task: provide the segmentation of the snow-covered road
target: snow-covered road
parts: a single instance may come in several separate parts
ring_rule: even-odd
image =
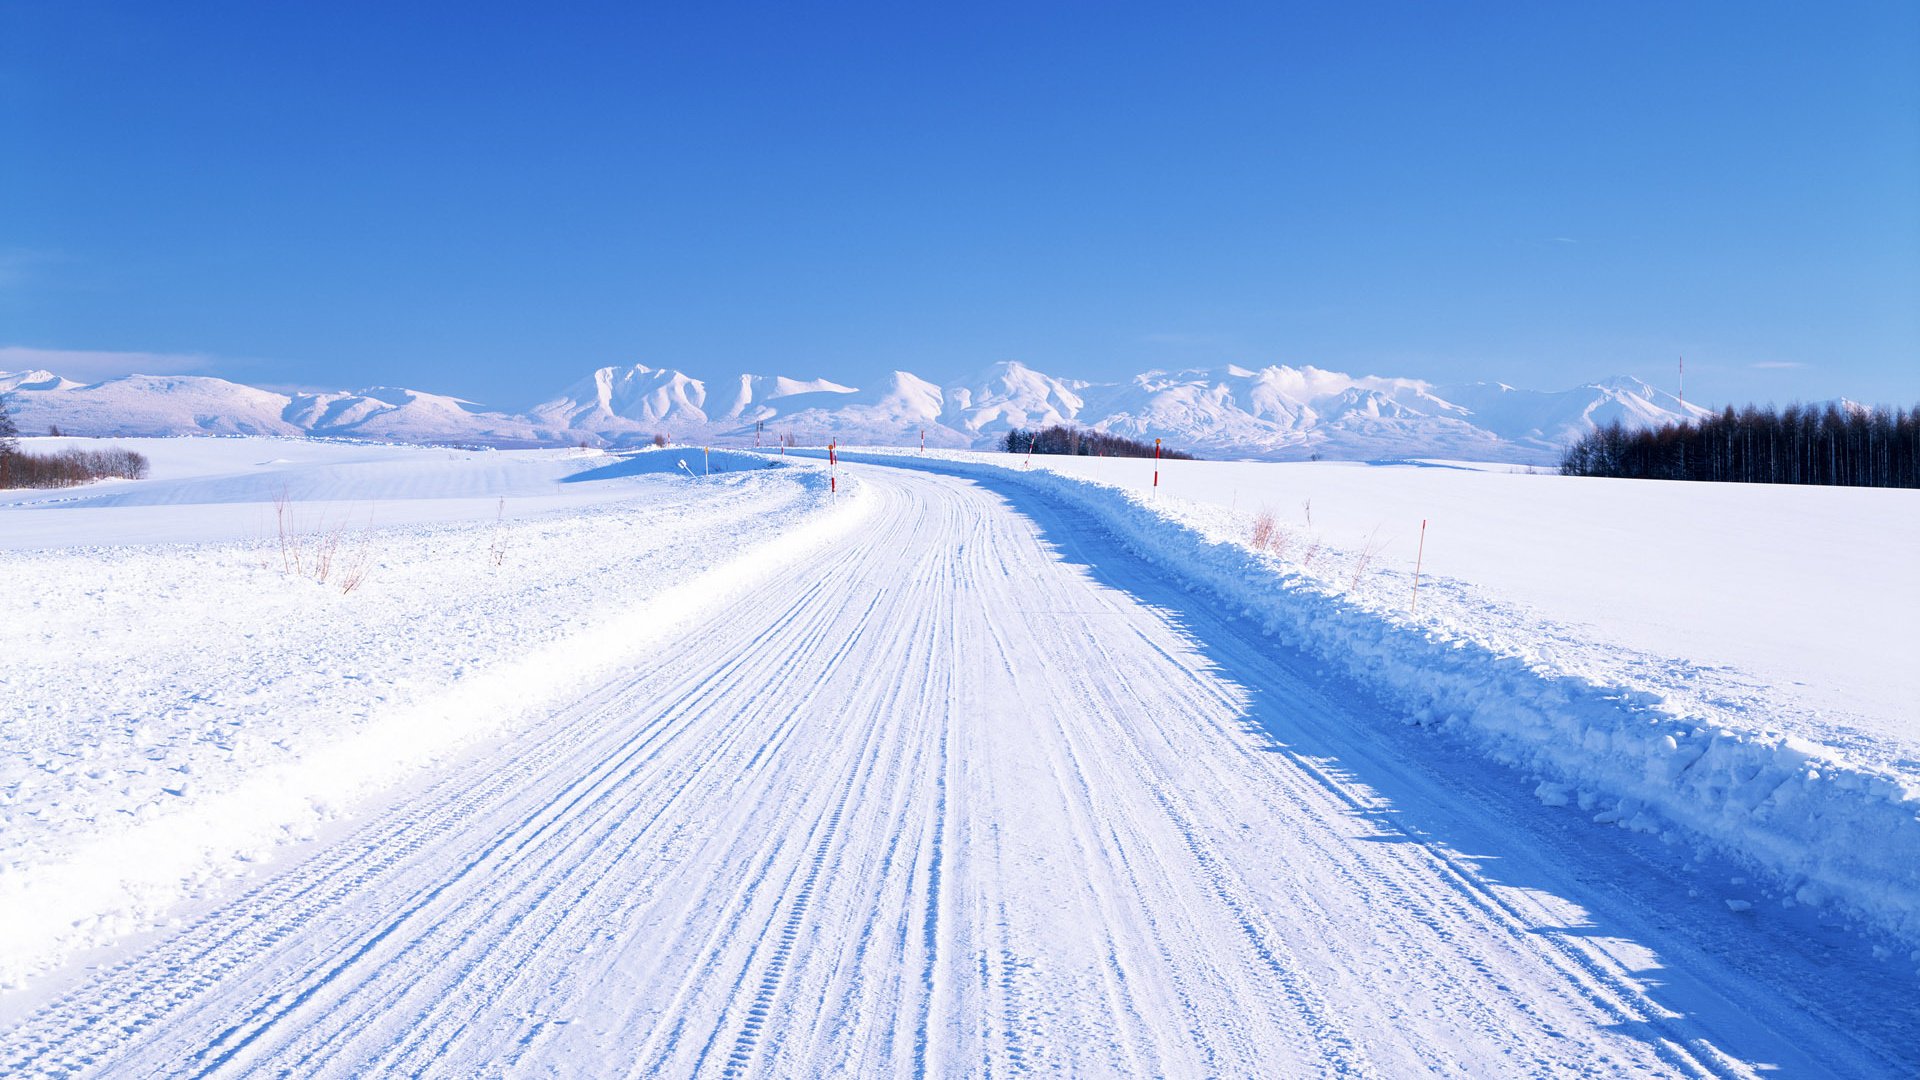
[[[1912,1075],[1920,1065],[1914,985],[1837,955],[1811,917],[1760,922],[1688,895],[1704,871],[1656,840],[1546,812],[1513,778],[1387,716],[1365,694],[1187,591],[1039,495],[978,480],[863,466],[870,523],[828,557],[802,561],[534,729],[494,743],[258,884],[109,967],[87,974],[0,1036],[0,1075],[572,1075],[1322,1075]]]

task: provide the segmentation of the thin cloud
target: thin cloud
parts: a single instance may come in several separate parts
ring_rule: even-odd
[[[1578,240],[1567,237],[1551,237],[1549,242],[1567,244],[1577,244]]]
[[[1807,364],[1801,362],[1783,361],[1760,361],[1749,365],[1752,369],[1761,370],[1790,370],[1807,368]]]
[[[205,370],[213,365],[213,359],[206,355],[147,352],[47,349],[20,346],[0,346],[0,371],[47,370],[58,376],[82,382],[90,382],[132,374],[161,375],[182,374]]]

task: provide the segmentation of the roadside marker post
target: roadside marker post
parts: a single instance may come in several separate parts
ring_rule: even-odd
[[[1160,470],[1159,466],[1161,457],[1161,439],[1156,437],[1155,444],[1155,450],[1153,480],[1152,486],[1156,495],[1159,481]]]
[[[1424,552],[1424,536],[1427,525],[1427,520],[1422,518],[1419,544],[1416,562],[1416,570],[1413,580],[1413,590],[1412,601],[1410,605],[1410,614],[1417,613],[1417,602],[1418,588]]]

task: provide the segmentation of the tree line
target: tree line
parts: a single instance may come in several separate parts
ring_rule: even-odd
[[[1567,448],[1559,470],[1566,475],[1679,480],[1920,488],[1920,408],[1895,410],[1831,404],[1790,406],[1783,410],[1750,406],[1737,412],[1730,406],[1716,416],[1663,425],[1656,429],[1629,430],[1617,421],[1590,432]]]
[[[149,463],[145,456],[136,452],[115,447],[98,450],[71,448],[47,454],[36,454],[22,450],[18,442],[18,429],[4,399],[0,397],[0,489],[65,487],[110,477],[140,479],[148,475]]]
[[[1003,449],[1011,453],[1031,453],[1082,456],[1137,457],[1150,458],[1155,457],[1155,446],[1150,443],[1095,430],[1062,425],[1055,425],[1044,429],[1032,430],[1016,428],[1009,430],[1002,443]],[[1162,447],[1160,454],[1162,458],[1192,460],[1192,454]]]

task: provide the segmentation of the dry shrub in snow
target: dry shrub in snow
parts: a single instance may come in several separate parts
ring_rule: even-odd
[[[1255,517],[1250,538],[1250,546],[1256,551],[1269,554],[1276,558],[1284,559],[1293,542],[1293,535],[1278,522],[1276,514],[1269,508],[1263,507]]]
[[[1251,534],[1251,546],[1257,551],[1267,551],[1273,546],[1277,529],[1277,524],[1271,511],[1261,510],[1254,519]]]
[[[349,544],[349,514],[330,526],[323,524],[318,531],[304,533],[299,529],[289,496],[283,491],[274,503],[278,546],[282,572],[288,576],[308,578],[323,586],[331,581],[344,594],[352,593],[364,584],[371,570],[374,552],[370,529],[363,531]]]
[[[489,566],[496,569],[500,568],[504,563],[506,548],[504,532],[504,498],[501,498],[497,508],[496,519],[491,535],[487,559]]]
[[[1349,592],[1357,592],[1362,578],[1369,567],[1386,545],[1378,536],[1380,529],[1376,528],[1354,561],[1349,588]]]

